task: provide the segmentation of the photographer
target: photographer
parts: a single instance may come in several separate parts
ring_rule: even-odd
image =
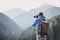
[[[41,11],[39,14],[39,15],[33,17],[36,18],[35,23],[34,21],[33,27],[36,27],[37,32],[36,33],[37,38],[35,39],[38,40],[40,36],[40,34],[41,34],[39,30],[40,30],[40,25],[41,27],[40,23],[41,21],[45,21],[45,17]]]

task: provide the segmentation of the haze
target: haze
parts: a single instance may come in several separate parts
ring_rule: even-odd
[[[35,8],[36,8],[42,5],[43,4],[48,4],[53,5],[59,7],[60,7],[60,0],[0,0],[0,11],[4,11],[14,8],[20,8],[27,11],[32,9]]]

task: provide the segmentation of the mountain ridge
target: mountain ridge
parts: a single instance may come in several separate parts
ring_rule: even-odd
[[[7,16],[0,12],[0,36],[1,34],[0,39],[2,40],[5,40],[7,38],[15,37],[19,37],[22,31],[22,28],[16,24],[16,22]],[[4,39],[3,38],[4,36],[5,39]]]
[[[39,12],[43,12],[47,19],[50,19],[51,17],[56,16],[56,13],[59,15],[60,15],[60,8],[59,7],[51,6],[51,5],[41,6],[41,7],[35,9],[33,9],[27,12],[26,12],[19,15],[15,18],[16,19],[16,21],[18,24],[21,25],[22,27],[25,27],[25,28],[31,26],[33,23],[35,19],[32,17],[38,14]],[[55,13],[55,12],[57,12]],[[58,9],[59,9],[59,10]],[[58,11],[57,10],[58,10]],[[53,13],[53,14],[52,14]],[[22,24],[21,24],[22,23]]]

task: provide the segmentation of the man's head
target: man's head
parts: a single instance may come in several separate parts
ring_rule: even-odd
[[[39,16],[43,16],[43,13],[41,12],[40,11]]]

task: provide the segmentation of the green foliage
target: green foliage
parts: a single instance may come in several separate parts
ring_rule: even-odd
[[[60,40],[60,15],[53,17],[51,20],[53,30],[53,34],[54,38],[52,39],[56,40]]]

